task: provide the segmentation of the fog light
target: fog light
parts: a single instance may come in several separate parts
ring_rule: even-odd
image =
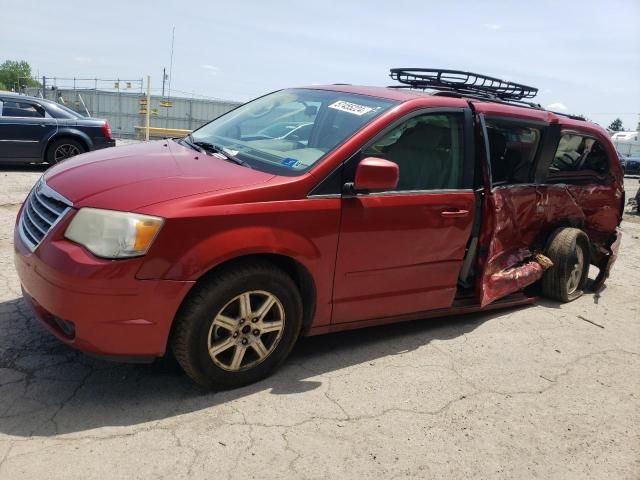
[[[56,316],[52,316],[52,318],[55,323],[62,332],[62,333],[71,338],[75,337],[75,325],[71,322],[60,318]]]

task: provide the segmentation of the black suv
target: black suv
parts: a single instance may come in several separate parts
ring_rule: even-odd
[[[17,163],[46,162],[52,164],[87,151],[99,149],[116,145],[107,120],[88,118],[64,106],[49,100],[10,93],[0,92],[0,163]]]

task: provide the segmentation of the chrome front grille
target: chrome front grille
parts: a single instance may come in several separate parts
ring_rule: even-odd
[[[27,198],[18,225],[19,233],[21,238],[31,251],[33,252],[51,230],[64,216],[73,205],[70,201],[47,186],[43,179],[40,179]]]

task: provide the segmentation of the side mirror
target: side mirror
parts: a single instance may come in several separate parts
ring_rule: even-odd
[[[377,191],[394,190],[397,186],[399,179],[399,166],[395,163],[384,159],[373,157],[368,157],[360,161],[357,168],[355,177],[354,188],[357,191]]]

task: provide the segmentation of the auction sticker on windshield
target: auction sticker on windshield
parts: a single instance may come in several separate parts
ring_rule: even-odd
[[[370,112],[373,110],[372,108],[357,104],[344,101],[337,101],[327,107],[360,116]]]

